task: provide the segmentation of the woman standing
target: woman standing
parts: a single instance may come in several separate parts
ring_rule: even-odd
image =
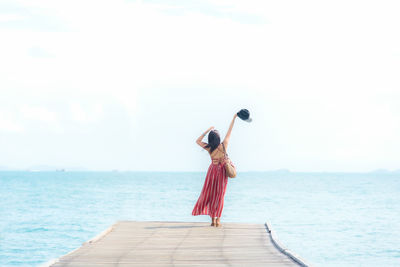
[[[211,159],[211,163],[208,169],[204,185],[200,195],[191,214],[193,215],[209,215],[211,218],[211,226],[215,226],[217,227],[221,226],[220,220],[223,208],[224,200],[228,179],[224,166],[225,158],[224,148],[227,149],[231,133],[237,114],[235,114],[225,137],[222,143],[220,141],[220,136],[217,130],[214,130],[214,127],[211,127],[196,140],[196,143],[209,152]],[[208,132],[208,143],[202,142],[202,140]]]

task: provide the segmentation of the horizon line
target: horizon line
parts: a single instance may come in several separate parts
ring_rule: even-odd
[[[207,171],[203,171],[199,170],[197,171],[185,171],[177,170],[179,171],[163,170],[122,170],[114,169],[106,170],[84,169],[80,170],[76,169],[58,168],[52,169],[12,169],[0,169],[0,172],[109,172],[120,173],[129,172],[164,173],[202,173]],[[384,173],[393,174],[400,174],[400,169],[391,170],[385,169],[377,169],[369,171],[317,171],[313,170],[305,171],[294,171],[287,169],[275,169],[273,170],[251,170],[239,171],[239,173],[267,173],[271,172],[276,173],[343,173],[352,174],[350,173],[359,174],[363,173],[366,174],[380,174]]]

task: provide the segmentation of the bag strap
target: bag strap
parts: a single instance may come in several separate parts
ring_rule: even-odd
[[[222,143],[223,148],[225,156],[228,156],[226,152],[226,150],[224,144]]]

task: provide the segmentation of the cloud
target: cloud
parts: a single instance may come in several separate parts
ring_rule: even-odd
[[[189,16],[195,14],[199,14],[212,17],[231,20],[235,22],[247,24],[263,24],[267,22],[266,17],[255,13],[247,13],[242,10],[236,9],[233,2],[223,1],[190,0],[184,1],[171,1],[149,0],[145,0],[140,3],[148,4],[168,15],[179,16]]]
[[[91,107],[83,108],[81,104],[76,103],[72,103],[70,106],[70,110],[71,118],[72,120],[80,123],[84,123],[93,122],[99,120],[103,115],[103,106],[99,103],[89,106]]]
[[[48,51],[38,46],[33,46],[28,50],[28,54],[33,57],[45,58],[49,57],[53,57],[53,55],[48,52]]]
[[[0,22],[4,22],[17,21],[24,20],[26,17],[22,15],[18,14],[0,14]]]
[[[2,132],[17,133],[21,133],[25,130],[23,126],[16,120],[12,113],[3,109],[4,110],[0,110],[0,133]]]
[[[52,123],[56,122],[57,121],[57,117],[56,113],[51,111],[44,107],[40,106],[32,106],[24,105],[20,110],[24,119],[32,120],[36,120],[41,122]]]
[[[21,31],[27,30],[44,32],[48,32],[65,31],[66,29],[63,25],[62,21],[56,17],[55,17],[44,8],[47,5],[43,2],[42,5],[30,5],[21,1],[13,1],[3,0],[0,4],[0,29],[12,30]]]

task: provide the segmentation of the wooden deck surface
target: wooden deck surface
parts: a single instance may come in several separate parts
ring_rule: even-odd
[[[117,266],[121,267],[152,266],[156,267],[171,266],[188,266],[192,267],[199,266],[248,266],[252,267],[265,266],[300,266],[287,256],[283,254],[274,246],[264,225],[260,224],[225,223],[219,228],[212,227],[207,223],[179,222],[147,222],[119,221],[99,236],[85,243],[79,248],[60,258],[50,266],[55,267],[68,266],[89,267]]]

